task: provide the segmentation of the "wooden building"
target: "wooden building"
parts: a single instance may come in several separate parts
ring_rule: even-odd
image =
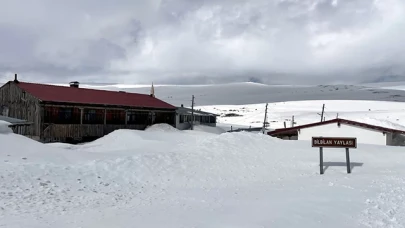
[[[22,82],[18,81],[16,74],[14,81],[10,81],[0,88],[0,113],[9,117],[22,119],[32,123],[22,134],[42,142],[65,142],[86,141],[95,139],[103,136],[117,129],[133,129],[142,130],[150,125],[160,123],[166,123],[175,127],[175,123],[176,107],[156,98],[153,93],[152,95],[131,93],[122,91],[121,92],[79,88],[79,82],[73,82],[68,86],[60,86],[32,83]]]

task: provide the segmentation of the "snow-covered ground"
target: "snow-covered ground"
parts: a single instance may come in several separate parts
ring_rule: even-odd
[[[242,133],[209,133],[217,130],[203,127],[195,131],[179,131],[164,125],[157,125],[143,131],[119,130],[93,142],[82,145],[42,144],[15,134],[0,134],[0,227],[14,228],[75,227],[97,228],[124,227],[247,227],[251,228],[274,227],[405,227],[405,156],[402,148],[397,148],[362,145],[351,153],[352,174],[346,174],[344,151],[331,149],[324,152],[325,174],[319,176],[318,151],[310,147],[309,142],[283,141],[262,134]]]
[[[294,116],[295,127],[296,126],[320,121],[321,117],[318,113],[321,113],[323,104],[325,104],[325,115],[326,121],[337,117],[366,123],[379,126],[401,130],[405,130],[405,103],[401,102],[367,101],[359,101],[353,100],[349,101],[329,100],[314,100],[312,101],[299,101],[285,102],[269,103],[268,108],[268,116],[269,128],[275,129],[284,127],[284,121],[287,127],[291,127],[292,116]],[[203,106],[195,107],[204,111],[215,113],[221,115],[218,119],[219,127],[222,124],[233,125],[237,128],[243,126],[260,127],[263,125],[265,110],[265,104],[254,104],[252,105],[223,105]]]

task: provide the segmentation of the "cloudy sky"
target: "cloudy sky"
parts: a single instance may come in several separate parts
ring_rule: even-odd
[[[258,80],[268,83],[299,83],[325,81],[333,83],[348,80],[365,81],[384,76],[405,75],[405,0],[192,0],[39,0],[35,1],[19,0],[0,0],[0,79],[7,80],[15,73],[19,74],[20,79],[51,82],[67,82],[71,80],[87,82],[148,83],[152,81],[159,83],[210,83],[253,80]]]

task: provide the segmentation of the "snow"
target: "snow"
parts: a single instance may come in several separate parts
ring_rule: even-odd
[[[224,133],[221,127],[198,126],[192,131],[179,131],[167,125],[155,125],[144,131],[128,130],[118,130],[98,140],[80,145],[52,144],[42,144],[22,136],[13,134],[0,134],[0,211],[0,227],[16,228],[21,227],[84,227],[88,228],[127,227],[250,227],[254,228],[271,227],[362,227],[405,227],[405,159],[403,148],[359,144],[357,149],[351,150],[352,173],[346,174],[344,149],[324,149],[325,175],[319,175],[319,152],[306,141],[284,141],[261,134],[244,132]],[[401,103],[342,101],[326,101],[326,113],[331,117],[337,110],[343,118],[367,118],[383,125],[404,126]],[[269,103],[269,120],[276,121],[271,124],[278,126],[293,113],[299,123],[310,122],[320,117],[316,114],[324,101]],[[220,113],[235,110],[244,116],[220,118],[221,121],[236,122],[245,126],[263,120],[264,104],[256,105],[203,107]]]
[[[150,131],[157,132],[155,131],[168,132],[179,132],[181,131],[167,124],[156,124],[154,125],[153,125],[147,128],[146,131]]]
[[[226,130],[225,130],[221,127],[214,127],[203,125],[197,125],[195,126],[194,127],[194,131],[198,131],[203,132],[217,134],[221,134],[226,132]]]
[[[337,100],[313,100],[311,101],[297,101],[269,103],[268,108],[268,116],[269,128],[277,129],[278,128],[284,128],[284,121],[287,127],[291,127],[292,117],[294,115],[294,126],[302,125],[316,122],[320,122],[320,114],[322,110],[322,105],[325,104],[325,115],[326,121],[337,117],[365,123],[373,125],[401,130],[405,130],[405,103],[399,102],[373,101],[367,101],[353,100],[349,101]],[[265,109],[265,104],[252,104],[250,105],[222,105],[202,106],[196,107],[199,109],[221,115],[217,120],[220,126],[222,124],[232,125],[239,126],[237,125],[256,127],[261,127],[263,124]],[[224,114],[234,113],[241,116],[225,117]]]
[[[11,124],[7,122],[0,120],[0,134],[8,134],[13,133],[12,129],[9,127]]]
[[[357,138],[357,143],[371,144],[382,145],[387,145],[387,135],[379,131],[368,129],[363,128],[346,124],[342,124],[338,127],[336,123],[332,123],[330,124],[317,126],[306,128],[300,129],[298,136],[298,140],[311,140],[313,136],[332,137],[352,137]]]
[[[297,101],[318,100],[321,98],[325,100],[361,100],[396,101],[405,102],[405,91],[392,88],[387,84],[341,85],[270,85],[255,83],[240,82],[242,83],[215,84],[197,85],[155,85],[155,93],[156,97],[176,106],[183,104],[186,106],[191,106],[191,96],[195,95],[195,102],[198,106],[219,105],[236,105],[255,104],[269,102]],[[116,85],[112,84],[108,85],[95,85],[83,83],[79,87],[86,88],[91,88],[116,91],[123,91],[141,93],[146,94],[150,93],[151,84],[147,85]],[[398,86],[398,83],[391,85]]]

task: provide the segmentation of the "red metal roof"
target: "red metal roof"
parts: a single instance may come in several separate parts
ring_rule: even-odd
[[[125,92],[112,91],[70,87],[51,85],[21,82],[15,84],[28,93],[29,93],[36,97],[42,101],[54,102],[86,104],[109,105],[121,106],[154,108],[169,109],[175,109],[175,107],[163,101],[149,95]]]
[[[377,126],[368,124],[345,119],[337,118],[338,119],[334,119],[322,122],[319,122],[303,125],[298,126],[289,128],[285,128],[277,129],[273,131],[267,133],[267,134],[272,136],[279,135],[281,134],[299,130],[300,129],[318,126],[325,125],[333,123],[347,124],[348,125],[357,126],[370,129],[376,130],[382,132],[405,134],[405,131],[404,131],[393,129]]]

